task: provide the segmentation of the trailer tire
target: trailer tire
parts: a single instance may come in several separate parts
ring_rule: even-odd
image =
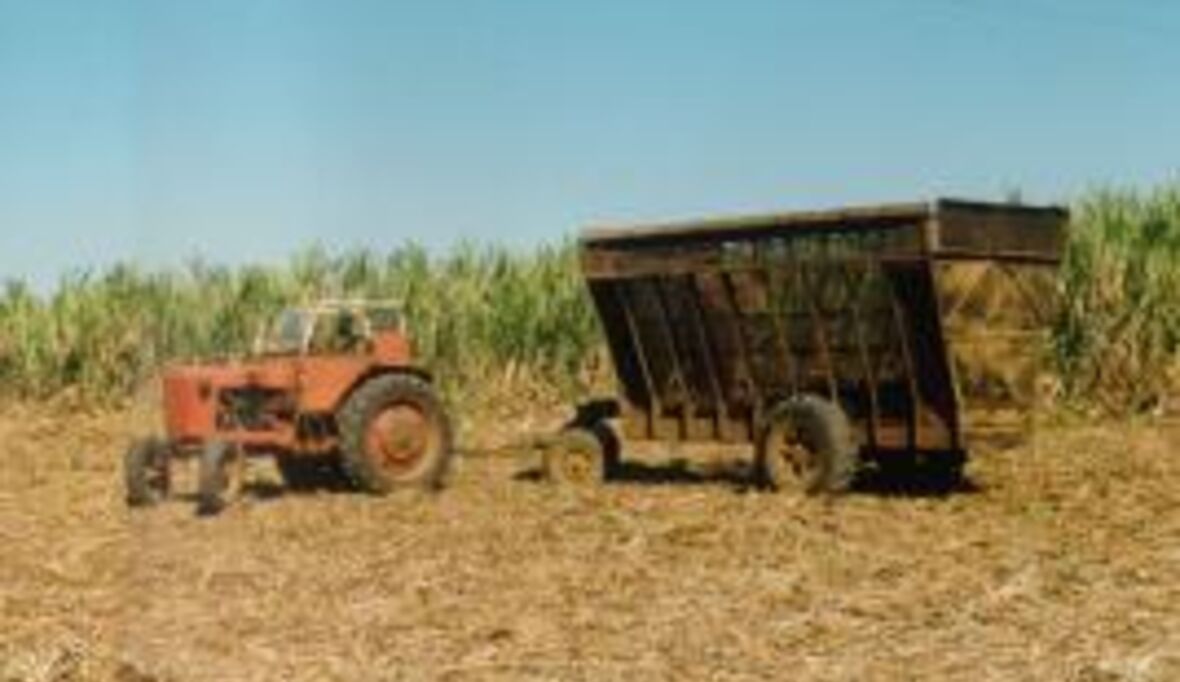
[[[842,409],[834,403],[815,396],[805,395],[783,401],[771,410],[765,419],[756,447],[756,471],[762,485],[773,490],[796,490],[808,495],[836,494],[846,491],[850,486],[858,466],[857,449],[853,439],[851,424]]]
[[[143,507],[155,505],[169,497],[171,487],[170,472],[170,449],[168,443],[157,437],[139,439],[129,447],[124,456],[124,474],[127,504],[131,507]]]
[[[442,402],[431,385],[419,377],[407,374],[383,374],[365,381],[346,401],[338,413],[337,420],[341,436],[341,463],[350,480],[363,491],[380,495],[401,488],[416,487],[434,491],[442,487],[453,457],[451,425]]]
[[[571,426],[564,429],[547,444],[543,452],[543,470],[546,480],[564,487],[588,487],[615,477],[620,467],[620,444],[617,436],[608,424],[601,422],[597,424],[582,426]]]

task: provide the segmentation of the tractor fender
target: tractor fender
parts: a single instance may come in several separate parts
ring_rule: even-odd
[[[359,388],[376,377],[387,375],[401,375],[414,377],[430,385],[434,385],[434,375],[424,368],[406,365],[380,365],[372,368],[358,377],[344,394],[340,398],[337,405],[337,409],[346,403]]]

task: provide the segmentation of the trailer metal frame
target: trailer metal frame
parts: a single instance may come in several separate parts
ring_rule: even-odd
[[[1068,214],[1063,208],[938,199],[928,202],[726,218],[691,222],[587,229],[579,239],[582,269],[609,345],[619,385],[618,410],[627,439],[738,443],[755,442],[768,410],[795,395],[818,395],[838,405],[847,414],[862,451],[963,451],[980,436],[1022,434],[1034,403]]]

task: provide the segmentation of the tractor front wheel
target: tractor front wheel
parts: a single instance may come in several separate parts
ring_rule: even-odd
[[[157,437],[151,437],[136,441],[126,452],[124,458],[124,472],[127,504],[132,507],[151,506],[167,498],[171,489],[170,466],[170,448],[167,442]]]
[[[215,515],[224,509],[228,499],[236,496],[240,490],[243,473],[241,469],[244,463],[243,454],[240,449],[222,441],[211,441],[202,449],[198,466],[197,513],[202,516]]]
[[[433,490],[442,486],[452,458],[452,435],[450,423],[441,401],[430,384],[415,376],[403,374],[386,374],[369,379],[348,398],[337,417],[342,443],[342,463],[351,480],[364,491],[384,495],[398,488],[415,487]]]

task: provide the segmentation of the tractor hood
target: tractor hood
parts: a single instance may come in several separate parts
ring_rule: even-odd
[[[227,391],[243,389],[288,390],[295,384],[295,373],[290,361],[264,361],[247,363],[229,362],[171,366],[162,373],[162,384],[165,425],[170,438],[179,442],[200,440],[214,433],[222,394]]]

